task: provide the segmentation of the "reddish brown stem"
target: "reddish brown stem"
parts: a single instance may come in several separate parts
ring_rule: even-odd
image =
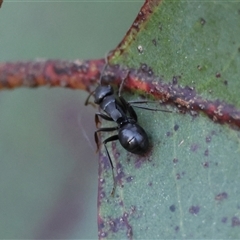
[[[89,91],[93,90],[100,77],[101,73],[104,68],[104,75],[102,82],[103,84],[106,80],[106,84],[119,85],[124,81],[124,89],[132,91],[137,90],[145,95],[147,94],[166,103],[175,105],[182,110],[188,112],[194,116],[201,111],[214,121],[220,123],[226,123],[235,126],[240,127],[240,111],[232,105],[220,100],[211,101],[204,99],[192,88],[187,86],[182,87],[177,84],[177,78],[168,83],[153,74],[152,71],[146,71],[141,68],[137,70],[135,69],[124,69],[117,65],[108,65],[105,69],[105,59],[96,60],[82,61],[78,60],[74,61],[66,61],[54,60],[25,62],[5,63],[0,64],[0,89],[10,89],[23,86],[28,87],[51,86],[64,87]]]
[[[101,72],[105,64],[105,59],[96,60],[82,61],[78,60],[72,61],[50,60],[41,60],[26,62],[18,62],[0,63],[0,89],[12,89],[18,87],[29,87],[50,86],[65,87],[75,89],[89,90],[94,84],[98,82]]]

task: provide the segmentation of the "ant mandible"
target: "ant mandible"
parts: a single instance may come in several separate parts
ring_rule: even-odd
[[[140,155],[144,154],[148,151],[149,147],[149,140],[147,135],[145,131],[137,122],[137,115],[133,108],[130,104],[139,103],[149,103],[145,100],[127,102],[121,95],[122,87],[123,89],[124,79],[121,84],[118,92],[118,96],[115,96],[114,91],[112,86],[108,84],[103,86],[101,82],[102,78],[101,74],[100,81],[100,85],[92,92],[90,94],[86,100],[85,105],[90,104],[89,100],[92,94],[94,97],[94,103],[98,105],[103,112],[97,112],[95,115],[95,122],[98,123],[100,117],[105,120],[109,121],[113,121],[117,123],[117,127],[100,128],[96,130],[94,135],[97,146],[97,151],[99,148],[98,132],[105,132],[118,131],[118,134],[109,137],[102,142],[104,146],[109,160],[111,165],[113,178],[114,182],[114,186],[111,195],[114,195],[115,188],[116,184],[114,175],[113,171],[114,167],[108,150],[106,144],[113,141],[119,140],[120,144],[129,152]],[[136,106],[136,107],[145,109],[150,110],[168,112],[172,111],[164,110],[153,109],[145,107]]]

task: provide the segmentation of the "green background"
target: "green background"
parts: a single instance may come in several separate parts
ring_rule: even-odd
[[[93,136],[95,127],[93,119],[94,109],[90,107],[84,107],[84,101],[87,96],[86,92],[63,89],[54,89],[43,88],[35,90],[27,89],[5,90],[0,92],[0,238],[41,238],[45,239],[56,238],[68,239],[73,238],[97,238],[97,179],[98,157],[95,153],[95,147]],[[37,58],[50,59],[94,59],[101,58],[118,44],[133,21],[139,9],[144,1],[127,2],[123,1],[67,1],[63,2],[51,1],[5,1],[0,10],[0,61],[32,60]]]

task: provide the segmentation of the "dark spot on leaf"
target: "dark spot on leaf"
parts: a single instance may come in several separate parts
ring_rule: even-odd
[[[213,129],[211,132],[211,135],[217,135],[217,134]]]
[[[122,180],[125,176],[122,165],[123,164],[117,163],[116,167],[117,173],[117,177],[116,175],[117,181],[122,181]]]
[[[114,219],[110,218],[108,222],[109,226],[111,231],[115,233],[119,231],[120,230],[127,229],[127,235],[130,237],[132,237],[132,228],[129,223],[128,220],[128,216],[130,215],[126,212],[124,212],[122,217],[116,218]]]
[[[112,232],[117,232],[118,228],[117,230],[116,225],[114,221],[109,221],[110,228]]]
[[[140,65],[142,66],[140,67],[142,72],[145,73],[147,73],[148,77],[150,77],[154,74],[153,71],[147,64],[144,63]]]
[[[173,160],[173,164],[174,162],[176,164],[178,161],[177,157],[176,159],[175,157]]]
[[[189,209],[189,213],[190,213],[195,215],[199,213],[200,209],[200,207],[198,206],[191,206]]]
[[[105,170],[109,168],[110,168],[111,165],[110,164],[109,160],[107,156],[101,155],[100,158],[100,162]]]
[[[211,136],[207,136],[206,138],[206,142],[209,143],[211,142]]]
[[[175,205],[171,205],[169,208],[171,212],[174,212],[176,209]]]
[[[172,80],[172,84],[175,85],[178,83],[178,78],[175,76],[173,76]]]
[[[240,226],[240,219],[237,217],[232,217],[232,227],[239,226]]]
[[[207,148],[204,153],[204,156],[208,156],[209,154],[209,150]]]
[[[192,144],[190,148],[190,149],[192,152],[196,152],[198,150],[199,146],[198,144]]]
[[[98,217],[98,224],[99,234],[99,238],[104,237],[108,236],[107,235],[107,233],[102,230],[105,228],[104,220],[99,216]]]
[[[152,182],[149,182],[148,185],[149,186],[151,187],[153,185]]]
[[[150,78],[153,74],[153,71],[149,66],[148,75]]]
[[[127,177],[126,180],[127,182],[131,182],[133,179],[133,177],[131,176]]]
[[[181,179],[181,177],[180,173],[178,173],[177,172],[176,177],[177,180]]]
[[[175,229],[176,232],[180,231],[179,230],[179,226],[176,226]]]
[[[209,162],[204,162],[203,165],[204,168],[208,168],[209,166]]]
[[[168,137],[173,136],[173,133],[171,132],[167,132],[166,135]]]
[[[177,131],[179,129],[179,125],[175,124],[174,126],[174,130]]]
[[[134,164],[135,166],[135,168],[139,169],[140,168],[142,164],[142,160],[140,158],[136,160]]]
[[[216,78],[220,78],[221,76],[221,74],[220,73],[216,73],[215,77],[216,75]]]
[[[220,201],[225,200],[223,199],[227,199],[228,195],[226,192],[221,192],[223,193],[219,193],[219,194],[215,196],[215,200]]]
[[[158,27],[161,32],[162,30],[162,24],[160,22]]]
[[[224,85],[228,86],[226,85],[228,85],[228,81],[226,80],[223,81]]]
[[[156,39],[153,39],[152,42],[154,45],[155,47],[157,44],[157,43]]]
[[[142,72],[147,72],[148,71],[148,67],[147,64],[143,63],[142,65],[141,63],[141,68]]]
[[[99,216],[98,217],[98,227],[99,229],[103,229],[105,226],[103,219]]]
[[[226,223],[228,218],[226,217],[224,217],[221,219],[222,223]]]
[[[204,18],[200,18],[200,22],[202,26],[203,25],[204,26],[206,22]]]

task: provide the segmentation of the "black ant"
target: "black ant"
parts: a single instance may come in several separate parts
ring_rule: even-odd
[[[89,98],[94,94],[94,103],[99,105],[102,112],[97,112],[95,115],[95,120],[96,124],[99,123],[99,117],[100,117],[108,121],[113,121],[117,123],[117,127],[100,128],[96,131],[94,135],[97,146],[97,151],[99,148],[98,132],[105,132],[118,131],[118,134],[109,137],[102,142],[104,146],[109,160],[111,165],[114,183],[114,186],[111,195],[114,195],[115,188],[116,184],[114,175],[113,170],[114,169],[112,161],[106,145],[107,143],[112,141],[119,140],[120,144],[128,151],[132,153],[140,155],[144,154],[148,151],[149,147],[149,140],[147,135],[145,131],[137,122],[137,115],[133,108],[130,104],[141,103],[148,103],[149,101],[144,100],[127,102],[121,95],[124,79],[120,86],[118,93],[118,97],[115,96],[113,88],[110,84],[104,85],[100,84],[88,97],[86,100],[85,105],[89,105]],[[136,107],[149,110],[168,112],[172,111],[164,110],[152,109],[147,107],[135,106]],[[101,83],[102,78],[101,76],[100,81]]]

